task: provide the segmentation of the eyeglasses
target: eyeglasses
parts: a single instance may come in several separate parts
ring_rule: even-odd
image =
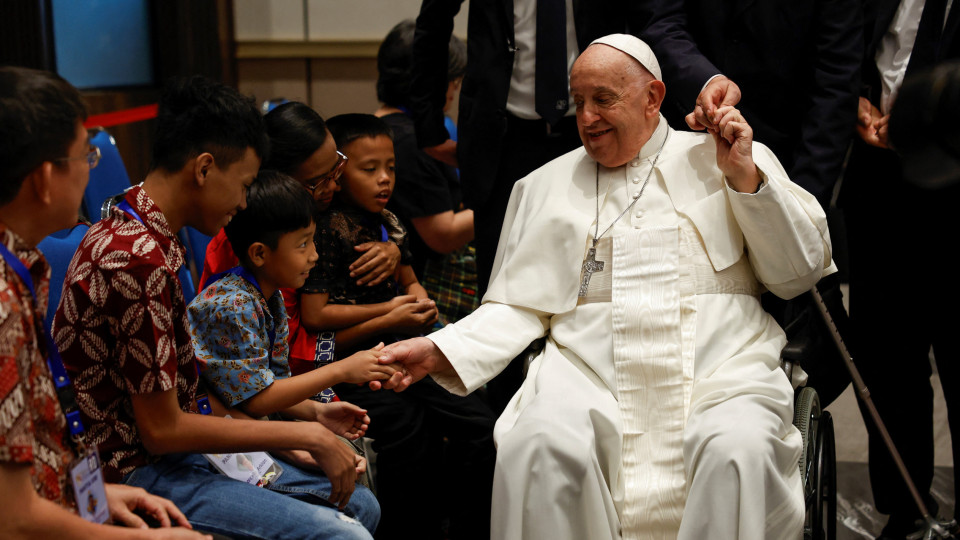
[[[101,158],[101,153],[99,147],[91,144],[87,153],[82,156],[57,158],[52,160],[54,162],[80,160],[85,160],[91,169],[95,168],[98,164]]]
[[[337,150],[338,160],[331,170],[326,173],[315,178],[316,182],[311,185],[307,185],[306,188],[312,195],[316,189],[324,185],[330,181],[336,181],[341,176],[346,163],[348,159],[344,154]]]

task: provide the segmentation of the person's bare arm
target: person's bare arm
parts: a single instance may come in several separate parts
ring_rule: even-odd
[[[152,529],[138,528],[125,528],[91,523],[53,502],[40,497],[32,485],[29,466],[9,463],[0,463],[0,507],[0,538],[15,540],[30,540],[38,538],[56,538],[60,540],[82,540],[93,538],[109,540],[116,539],[194,539],[211,538],[184,527]]]
[[[298,419],[303,419],[297,409],[293,409],[315,394],[336,384],[343,383],[363,384],[373,380],[388,379],[393,373],[393,368],[379,364],[377,360],[378,352],[384,344],[380,344],[372,350],[357,352],[349,357],[302,374],[276,380],[264,389],[240,404],[241,408],[252,416],[259,417],[281,411]]]
[[[375,304],[364,304],[356,305],[328,303],[329,294],[325,293],[301,294],[301,323],[307,331],[315,333],[322,331],[329,331],[340,330],[386,314],[402,304],[416,301],[416,298],[408,295],[397,296],[389,301]]]
[[[457,212],[452,210],[428,216],[412,218],[412,223],[417,232],[431,250],[446,254],[462,247],[474,238],[473,211],[468,209]]]
[[[425,302],[429,301],[435,306],[430,300],[425,288],[420,284],[411,266],[409,265],[401,265],[398,270],[398,275],[397,280],[399,285],[406,294],[415,296],[418,302]]]
[[[331,502],[343,508],[352,494],[356,477],[354,453],[348,451],[327,428],[312,422],[291,422],[227,419],[215,416],[184,413],[179,407],[175,389],[166,391],[131,395],[134,417],[144,445],[148,452],[157,455],[180,452],[210,452],[215,453],[284,450],[307,450],[314,458],[332,482]]]

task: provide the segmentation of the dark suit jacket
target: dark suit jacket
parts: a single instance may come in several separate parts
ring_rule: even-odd
[[[495,177],[499,161],[500,143],[507,128],[506,104],[514,61],[514,25],[512,0],[472,0],[469,5],[468,34],[468,64],[461,91],[458,124],[458,154],[464,197],[470,204],[480,204],[486,200]],[[442,109],[446,88],[447,45],[453,28],[453,19],[460,9],[462,0],[423,0],[418,18],[415,36],[411,110],[416,120],[418,144],[422,147],[437,145],[449,138],[443,123]],[[574,0],[574,19],[578,44],[581,50],[598,37],[642,28],[650,17],[645,3],[628,0]]]
[[[915,189],[905,184],[901,161],[894,151],[870,146],[856,137],[841,191],[839,204],[851,210],[858,206],[885,204],[884,194],[892,190]],[[864,34],[863,82],[860,93],[879,108],[881,95],[880,77],[876,64],[875,56],[881,40],[886,33],[900,4],[900,0],[863,0]],[[938,61],[960,58],[960,40],[956,37],[960,26],[960,5],[954,3],[949,12],[941,40]],[[919,67],[911,60],[907,67],[907,76],[917,71]]]
[[[655,51],[661,64],[667,91],[664,113],[674,127],[684,127],[683,116],[692,111],[701,88],[712,75],[722,73],[738,84],[743,97],[738,107],[755,131],[755,139],[769,146],[781,161],[794,182],[811,192],[826,206],[830,198],[852,136],[856,113],[863,43],[859,0],[651,0],[655,13],[653,20],[641,35]]]

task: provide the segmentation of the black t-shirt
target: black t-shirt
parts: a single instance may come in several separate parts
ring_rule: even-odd
[[[392,113],[382,118],[393,131],[396,162],[396,186],[387,207],[396,214],[407,229],[413,258],[413,268],[419,279],[423,280],[423,270],[427,259],[443,257],[427,247],[411,222],[412,218],[429,216],[449,211],[457,211],[461,209],[462,196],[460,182],[455,168],[433,158],[418,148],[413,120],[404,113]]]

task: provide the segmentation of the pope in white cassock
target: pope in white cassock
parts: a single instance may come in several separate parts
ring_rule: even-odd
[[[429,336],[387,346],[380,361],[405,365],[385,386],[401,390],[428,373],[451,392],[464,395],[481,387],[536,338],[547,336],[545,348],[530,365],[524,383],[495,426],[498,453],[493,493],[492,537],[496,539],[597,540],[612,538],[756,539],[800,537],[805,510],[798,464],[802,441],[793,424],[793,388],[778,364],[785,336],[757,299],[765,288],[786,299],[807,290],[833,269],[826,219],[816,199],[791,182],[770,149],[752,141],[752,129],[734,107],[720,107],[709,135],[673,131],[658,112],[665,93],[657,60],[647,45],[633,36],[613,35],[596,40],[575,62],[570,80],[583,147],[552,161],[517,183],[507,212],[490,286],[480,308],[468,317]]]

